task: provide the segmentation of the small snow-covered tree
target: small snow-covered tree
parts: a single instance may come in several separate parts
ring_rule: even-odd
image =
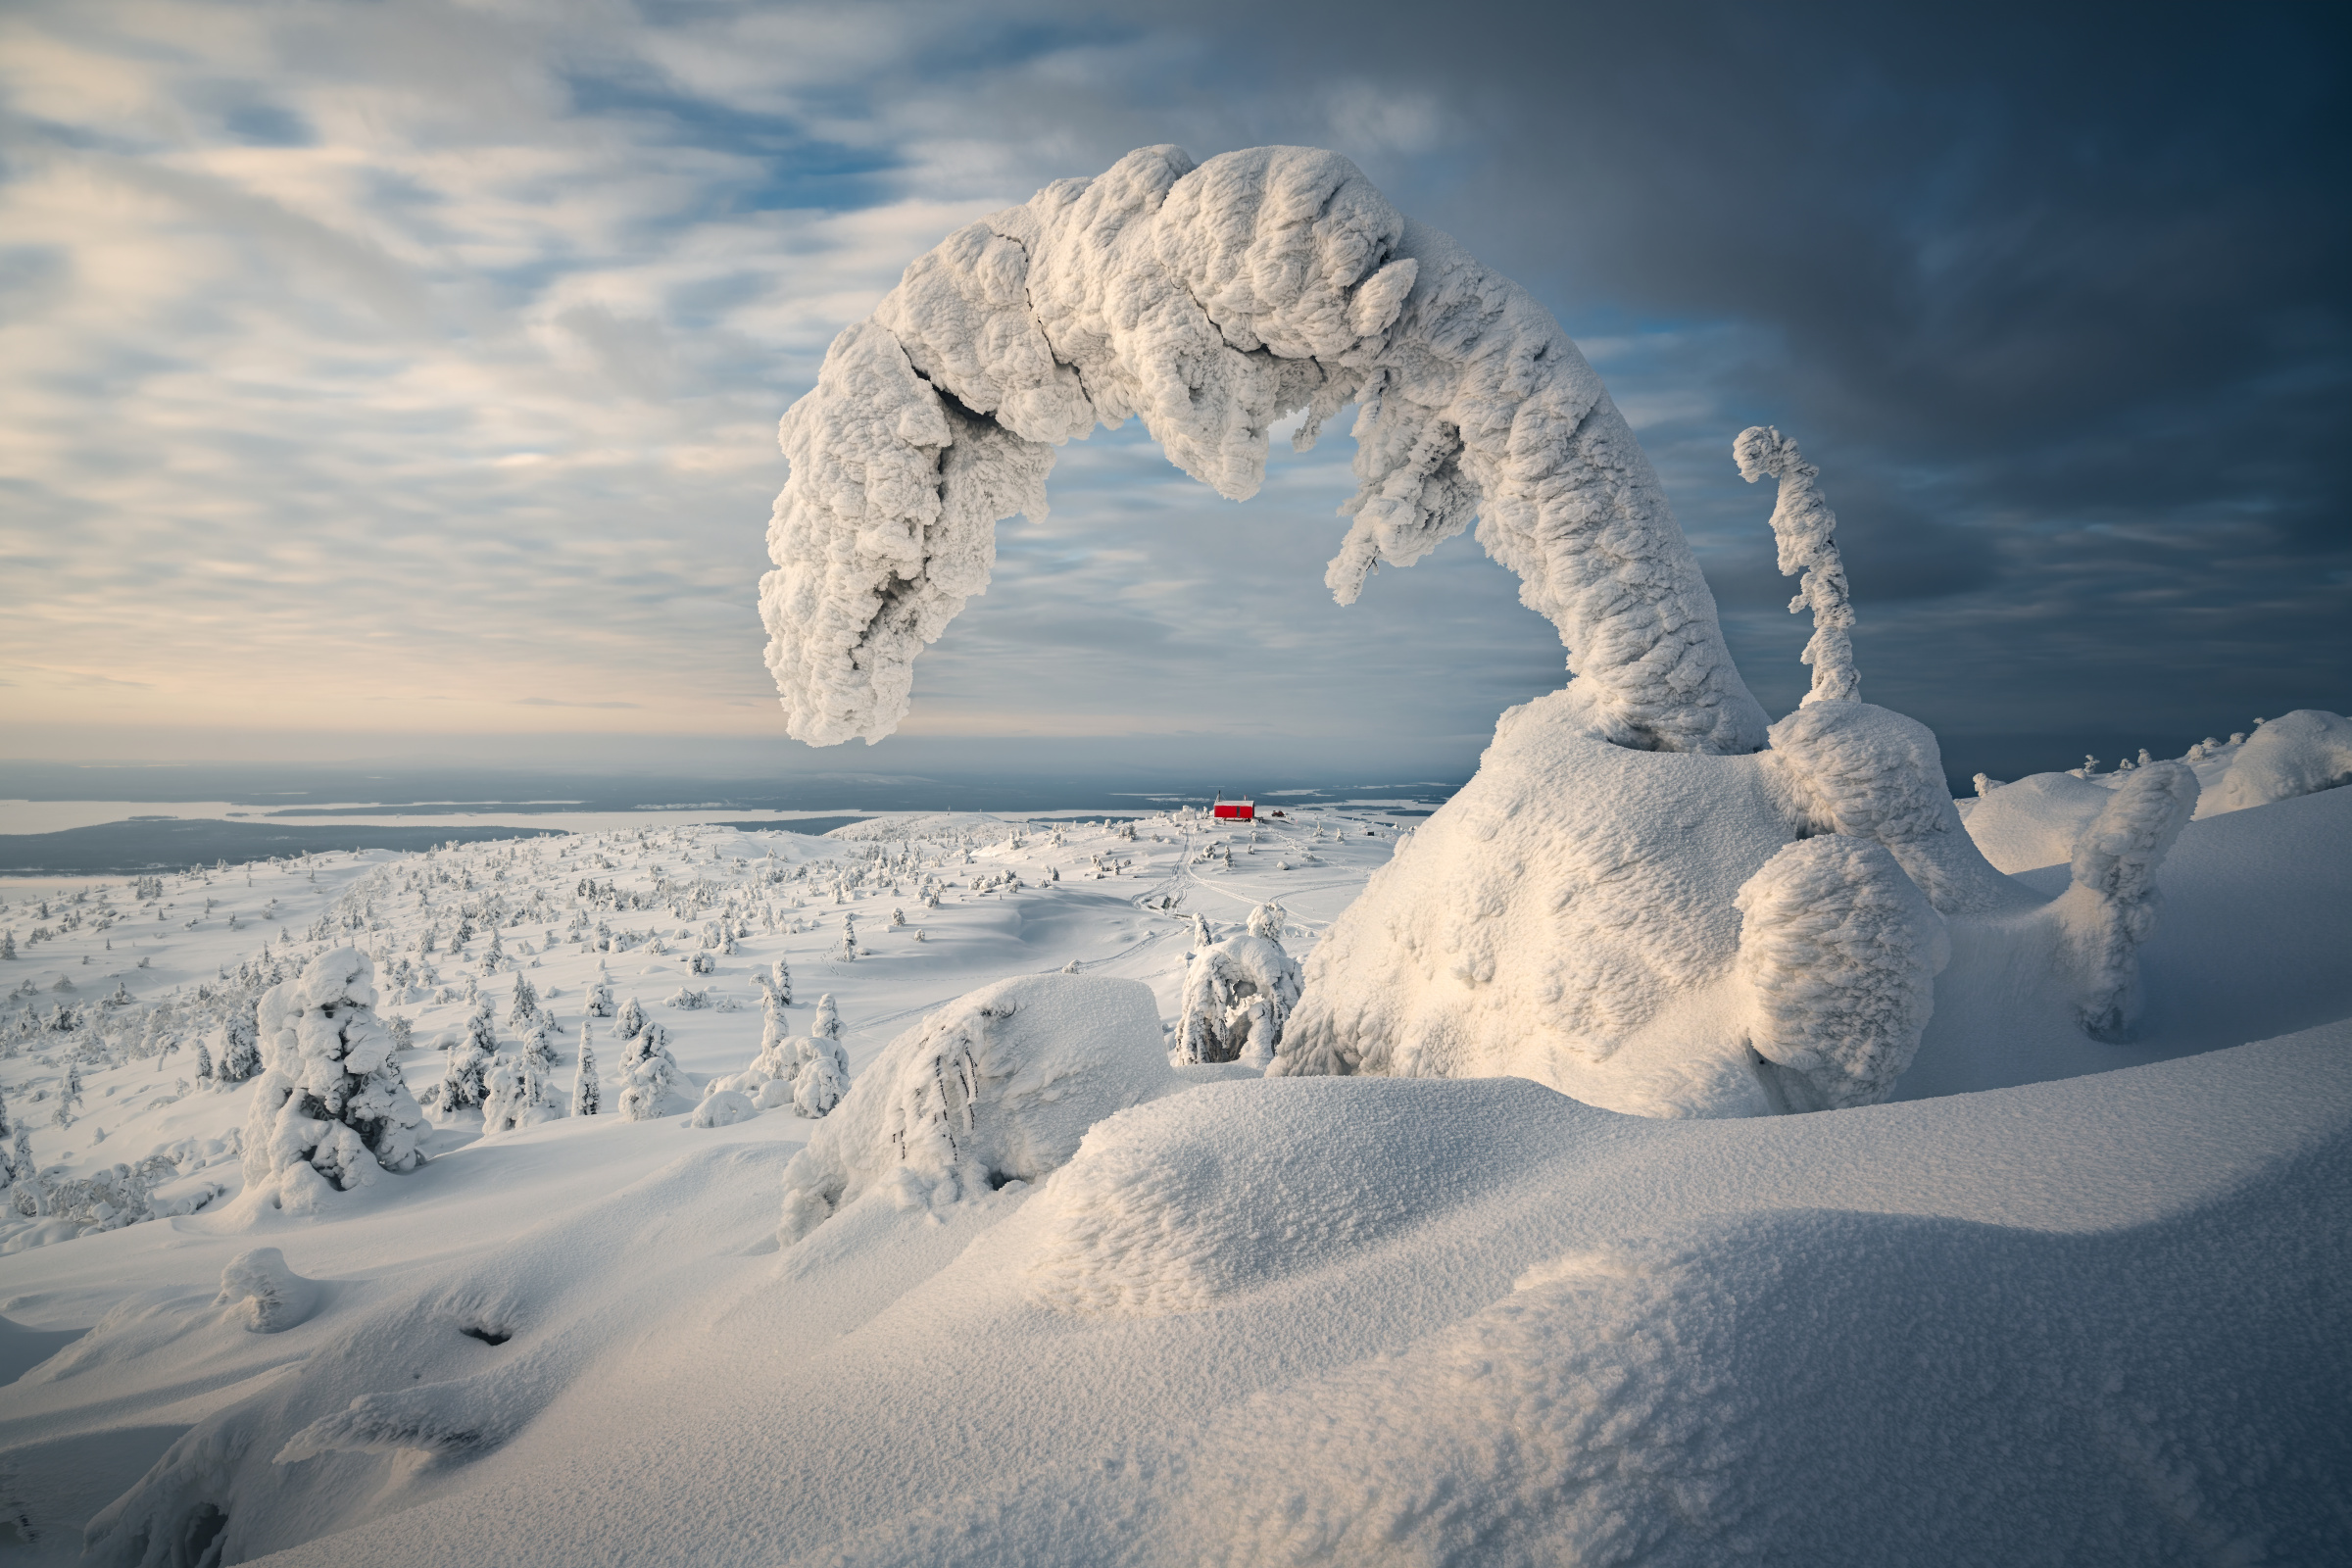
[[[532,1021],[539,1016],[541,1008],[536,989],[526,976],[518,976],[514,991],[508,1016],[509,1027],[519,1032],[527,1031]]]
[[[1251,912],[1251,929],[1197,950],[1186,971],[1182,1004],[1171,1059],[1178,1063],[1239,1061],[1261,1068],[1272,1062],[1303,986],[1298,964],[1267,931],[1280,929],[1279,906],[1269,918],[1262,905]]]
[[[571,1109],[575,1117],[600,1114],[602,1095],[592,1045],[592,1026],[583,1020],[580,1027]]]
[[[465,1025],[445,1040],[445,1072],[434,1099],[439,1110],[450,1113],[482,1104],[487,1095],[486,1073],[497,1054],[497,1041],[488,999],[479,1000]]]
[[[679,1069],[667,1047],[665,1033],[660,1025],[649,1021],[638,1035],[632,1038],[622,1057],[621,1069],[624,1081],[617,1102],[618,1112],[628,1120],[650,1120],[662,1115],[662,1106],[678,1086]]]
[[[833,996],[829,993],[823,993],[816,1004],[816,1014],[811,1026],[811,1033],[817,1037],[838,1041],[842,1038],[843,1027]]]
[[[2071,884],[2055,905],[2077,961],[2081,984],[2077,1004],[2081,1027],[2096,1040],[2127,1040],[2141,1008],[2138,949],[2153,932],[2159,897],[2156,870],[2195,810],[2200,788],[2193,770],[2185,762],[2166,761],[2133,770],[2075,844]]]
[[[263,1194],[281,1207],[308,1208],[328,1192],[369,1184],[382,1172],[404,1173],[423,1163],[424,1118],[391,1058],[391,1037],[374,1016],[373,965],[364,953],[345,947],[319,956],[295,979],[273,988],[261,999],[257,1019],[265,1065],[244,1133],[244,1160],[248,1192]]]
[[[797,1116],[819,1119],[834,1109],[848,1092],[849,1074],[846,1053],[835,1039],[819,1037],[799,1040],[804,1055],[794,1078],[792,1100]]]

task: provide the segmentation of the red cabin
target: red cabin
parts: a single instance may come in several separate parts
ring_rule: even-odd
[[[1212,805],[1212,814],[1216,819],[1254,820],[1254,804],[1249,801],[1225,802],[1220,799]]]

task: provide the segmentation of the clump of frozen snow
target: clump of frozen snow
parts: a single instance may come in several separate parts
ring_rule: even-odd
[[[1761,743],[1764,718],[1729,660],[1710,594],[1644,455],[1592,368],[1548,312],[1446,236],[1400,217],[1347,159],[1314,148],[1271,147],[1227,153],[1198,167],[1176,147],[1134,151],[1097,179],[1065,180],[953,235],[915,263],[872,316],[836,339],[812,391],[785,415],[778,436],[793,470],[774,510],[761,604],[771,668],[794,736],[821,745],[889,734],[908,710],[913,659],[990,579],[996,519],[1017,511],[1041,517],[1053,446],[1138,415],[1177,466],[1238,500],[1261,483],[1269,429],[1302,408],[1301,447],[1347,402],[1359,405],[1352,524],[1325,579],[1340,602],[1352,603],[1375,564],[1408,565],[1479,517],[1479,542],[1522,578],[1522,601],[1554,621],[1568,650],[1579,721],[1616,742],[1647,749],[1743,752]]]
[[[902,1205],[939,1207],[1019,1181],[1036,1181],[1068,1160],[1087,1129],[1112,1112],[1166,1093],[1178,1082],[1165,1063],[1160,1025],[1149,987],[1127,980],[1056,974],[1003,980],[949,1003],[892,1041],[819,1125],[786,1171],[781,1239],[788,1247],[871,1188],[891,1187]]]
[[[316,1309],[320,1294],[317,1283],[292,1273],[278,1248],[260,1248],[237,1254],[224,1268],[215,1305],[229,1308],[229,1316],[252,1333],[276,1333],[304,1322]]]
[[[2198,816],[2212,816],[2352,784],[2352,721],[2332,712],[2316,710],[2298,710],[2261,723],[2244,742],[2224,776],[2198,808]]]
[[[1833,1109],[1883,1102],[1914,1056],[1933,1008],[1933,981],[1950,957],[1943,922],[1885,845],[1867,839],[1832,835],[1796,841],[1781,850],[1742,886],[1735,902],[1742,919],[1737,968],[1754,998],[1750,1044],[1770,1067],[1765,1077],[1790,1110]]]
[[[1778,545],[1778,566],[1783,575],[1800,575],[1800,590],[1789,606],[1790,613],[1806,608],[1812,612],[1814,631],[1799,661],[1813,668],[1813,682],[1802,703],[1859,700],[1859,678],[1850,638],[1854,619],[1842,560],[1833,538],[1837,518],[1819,492],[1819,469],[1802,459],[1795,442],[1771,426],[1752,426],[1736,438],[1734,456],[1742,478],[1752,483],[1768,475],[1778,480],[1778,498],[1771,521]]]
[[[310,1209],[327,1193],[368,1185],[382,1172],[406,1172],[423,1163],[424,1117],[392,1059],[392,1036],[374,1017],[374,964],[357,949],[339,947],[314,958],[299,977],[272,988],[259,1002],[257,1024],[265,1064],[245,1128],[243,1156],[248,1196],[290,1209]]]
[[[2158,902],[2156,871],[2195,809],[2200,788],[2189,765],[2170,760],[2135,769],[2079,840],[2073,855],[2072,883],[2056,905],[2082,978],[2079,1011],[2083,1029],[2097,1039],[2126,1040],[2140,1010],[2139,949],[2153,931]]]

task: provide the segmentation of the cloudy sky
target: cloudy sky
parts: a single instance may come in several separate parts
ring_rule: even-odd
[[[2321,8],[1251,5],[632,5],[616,0],[258,4],[12,0],[0,18],[0,741],[10,757],[718,756],[812,766],[781,733],[754,605],[768,507],[785,474],[772,432],[832,339],[950,228],[1142,145],[1324,144],[1351,156],[1394,201],[1531,288],[1582,343],[1651,450],[1714,584],[1745,674],[1776,712],[1801,692],[1803,627],[1771,564],[1768,492],[1737,481],[1729,443],[1748,422],[1778,423],[1822,466],[1858,597],[1865,694],[1936,724],[1956,766],[2062,766],[2083,748],[2174,747],[2298,705],[2352,709],[2352,531],[2343,455],[2351,406],[2345,56]],[[1183,478],[1132,427],[1063,451],[1049,521],[1004,525],[995,585],[925,658],[905,737],[822,766],[993,759],[1034,747],[1180,747],[1288,766],[1465,767],[1501,708],[1558,684],[1557,637],[1467,537],[1339,610],[1321,588],[1351,444],[1279,458],[1261,497],[1237,507]]]

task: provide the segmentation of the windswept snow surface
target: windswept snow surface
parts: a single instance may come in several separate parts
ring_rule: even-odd
[[[2139,1032],[2123,1045],[2086,1038],[2044,929],[2072,860],[1995,879],[2017,902],[1963,919],[1897,1102],[1797,1116],[1682,1121],[1619,1115],[1522,1079],[1268,1078],[1165,1064],[1200,911],[1224,935],[1272,900],[1308,970],[1373,871],[1440,849],[1443,816],[1401,841],[1377,813],[1324,809],[1238,830],[1200,821],[929,823],[828,840],[707,829],[555,840],[223,870],[148,889],[49,882],[6,888],[0,929],[51,931],[0,973],[32,981],[41,1013],[77,997],[96,1025],[12,1038],[0,1084],[56,1189],[159,1154],[151,1220],[18,1217],[0,1224],[0,1346],[27,1371],[0,1392],[0,1498],[29,1563],[130,1563],[265,1560],[288,1564],[1509,1562],[2308,1562],[2352,1553],[2352,987],[2343,868],[2352,864],[2352,790],[2330,790],[2188,822],[2158,868]],[[210,1017],[195,988],[245,999],[263,936],[282,968],[348,946],[375,964],[378,1027],[406,1017],[417,1046],[392,1058],[418,1091],[440,1079],[435,1038],[489,996],[510,1054],[509,996],[527,977],[570,1042],[598,976],[666,1030],[685,1093],[659,1120],[570,1116],[483,1139],[476,1111],[435,1122],[422,1165],[291,1212],[240,1202],[236,1136],[257,1088],[177,1089]],[[760,1052],[761,974],[790,959],[796,1034],[830,993],[844,1021],[853,1097],[822,1121],[777,1106],[697,1128],[685,1106]],[[1901,856],[1880,837],[1833,830],[1794,842],[1809,870],[1757,885],[1793,910],[1778,942],[1868,940],[1864,928],[1810,916],[1840,888],[1915,934],[1940,913],[1885,900]],[[1013,1111],[1044,1159],[931,1163],[917,1193],[870,1156],[907,1107]],[[1755,760],[1647,754],[1652,765],[1748,768],[1763,832],[1722,842],[1725,963],[1740,953],[1740,888],[1788,848],[1786,806]],[[789,1170],[819,1143],[882,1176],[780,1249]],[[911,1071],[1010,998],[974,1094],[930,1106]],[[1856,997],[1908,997],[1924,954],[1858,969]],[[65,1127],[50,1118],[76,1047],[83,1096]],[[611,1017],[588,1018],[601,1064],[618,1070]],[[1660,1013],[1709,1004],[1663,987]]]

